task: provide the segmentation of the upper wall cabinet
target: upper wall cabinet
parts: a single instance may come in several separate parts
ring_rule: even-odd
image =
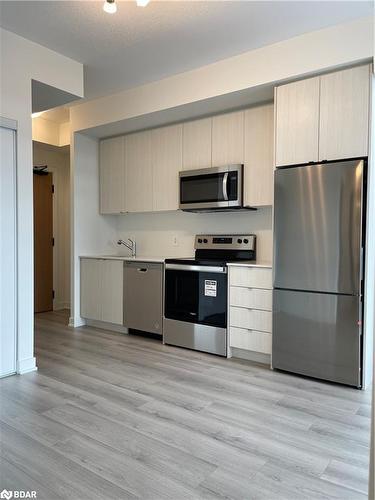
[[[273,103],[252,108],[245,111],[244,120],[245,139],[244,142],[244,163],[245,167],[244,178],[244,205],[249,207],[268,206],[273,204],[273,149],[274,127],[274,108]]]
[[[187,170],[205,168],[211,167],[212,141],[212,118],[207,118],[205,119],[197,120],[190,122],[183,123],[183,145],[182,166],[183,170]]]
[[[100,141],[100,212],[103,214],[112,214],[125,212],[126,208],[125,203],[125,173],[124,150],[125,137],[118,137],[107,139]]]
[[[152,136],[152,160],[153,180],[152,184],[153,198],[153,211],[170,210],[177,210],[179,205],[178,186],[179,186],[178,177],[179,171],[182,170],[182,124],[156,129],[151,132]]]
[[[370,69],[369,64],[344,70],[280,86],[276,90],[276,149],[275,162],[277,166],[368,156],[369,102]]]
[[[126,210],[129,212],[139,212],[152,211],[153,207],[153,186],[152,163],[152,135],[151,131],[146,131],[125,136],[125,153],[126,175]]]
[[[240,164],[244,162],[244,114],[243,110],[238,112],[230,113],[213,117],[212,122],[212,167],[220,166],[228,164]]]
[[[320,127],[319,160],[328,160],[366,156],[368,152],[370,68],[366,65],[321,76],[320,99]]]
[[[315,77],[281,86],[276,88],[276,149],[275,162],[276,166],[305,163],[318,161],[319,114],[319,77]]]

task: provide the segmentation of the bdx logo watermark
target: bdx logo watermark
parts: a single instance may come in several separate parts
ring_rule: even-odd
[[[0,492],[0,499],[4,499],[9,500],[13,498],[16,499],[35,499],[37,498],[36,493],[36,491],[31,491],[17,490],[11,491],[4,489],[4,490]]]

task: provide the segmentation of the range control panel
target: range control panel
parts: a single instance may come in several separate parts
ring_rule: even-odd
[[[238,250],[254,250],[255,248],[256,235],[250,234],[236,234],[232,235],[196,235],[195,240],[195,249],[213,249]]]

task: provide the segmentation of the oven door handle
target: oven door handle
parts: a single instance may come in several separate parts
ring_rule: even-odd
[[[180,264],[176,264],[168,263],[166,264],[165,265],[165,269],[168,270],[191,271],[200,272],[223,273],[227,273],[227,269],[226,267],[218,266],[204,266],[196,265]]]
[[[228,193],[227,189],[228,185],[228,179],[229,173],[227,172],[226,171],[223,177],[223,186],[222,184],[223,191],[223,195],[224,201],[228,201]]]

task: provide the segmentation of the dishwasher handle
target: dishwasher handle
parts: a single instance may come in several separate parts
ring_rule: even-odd
[[[149,270],[146,268],[137,268],[138,273],[139,272],[145,273]]]

